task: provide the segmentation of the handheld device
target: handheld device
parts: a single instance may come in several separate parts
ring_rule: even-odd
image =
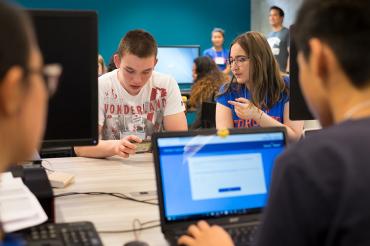
[[[144,140],[140,143],[135,143],[137,146],[136,153],[140,153],[151,152],[152,150],[152,145],[151,140]]]

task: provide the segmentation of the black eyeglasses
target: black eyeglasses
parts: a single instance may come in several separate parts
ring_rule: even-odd
[[[31,73],[35,73],[40,74],[43,78],[45,85],[46,88],[50,98],[54,95],[57,90],[59,82],[60,75],[62,74],[62,66],[59,64],[47,64],[40,70],[34,70],[30,69],[26,72]]]
[[[247,56],[237,56],[237,57],[233,59],[234,58],[230,58],[229,57],[228,62],[230,65],[231,66],[233,66],[235,64],[237,66],[241,66],[239,65],[249,60],[250,58]]]

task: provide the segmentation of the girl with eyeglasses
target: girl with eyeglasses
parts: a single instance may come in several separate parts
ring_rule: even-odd
[[[286,126],[289,141],[294,141],[299,139],[302,133],[303,125],[303,121],[291,121],[289,118],[289,97],[288,92],[289,82],[289,78],[281,75],[279,67],[263,34],[256,32],[247,32],[237,37],[231,44],[229,62],[233,76],[230,82],[221,87],[220,92],[216,99],[217,103],[216,110],[216,128],[222,128],[265,127]]]

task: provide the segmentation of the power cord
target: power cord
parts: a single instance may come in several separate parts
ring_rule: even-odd
[[[154,202],[150,202],[157,199],[152,199],[140,200],[130,197],[122,193],[114,192],[69,192],[67,193],[63,193],[55,195],[54,196],[55,198],[67,196],[80,195],[107,195],[119,198],[121,199],[133,201],[146,204],[154,205],[158,205],[158,203]]]
[[[128,233],[133,232],[134,234],[135,240],[139,240],[139,236],[138,232],[140,232],[144,230],[147,230],[161,226],[160,225],[160,223],[155,224],[153,225],[149,225],[160,221],[158,220],[152,220],[144,222],[142,222],[138,219],[134,219],[132,223],[132,225],[133,229],[121,230],[106,230],[98,231],[98,233],[108,234],[121,233]],[[67,193],[63,193],[56,195],[54,195],[55,198],[67,196],[78,195],[107,195],[119,198],[121,199],[133,201],[146,204],[154,205],[158,205],[158,203],[152,202],[149,201],[156,200],[155,198],[152,199],[140,200],[130,197],[122,193],[108,192],[69,192]],[[49,164],[48,165],[52,166],[51,162],[47,160],[41,160],[40,164],[46,171],[50,172],[54,172],[56,171],[50,168],[49,168],[42,164],[42,162],[46,162]],[[149,226],[144,226],[147,225]]]
[[[144,222],[142,222],[138,219],[134,219],[132,223],[132,225],[133,229],[121,230],[106,230],[98,231],[98,233],[104,233],[108,234],[117,233],[128,233],[133,232],[135,237],[135,240],[138,240],[139,234],[138,236],[138,232],[140,232],[144,230],[147,230],[161,226],[160,225],[160,224],[156,222],[159,222],[159,220],[152,220]],[[155,223],[157,223],[153,225],[149,225],[152,224]],[[146,225],[148,226],[145,226]]]
[[[117,233],[128,233],[133,232],[136,240],[138,240],[139,235],[138,232],[145,230],[147,230],[161,226],[160,225],[160,223],[155,224],[153,225],[149,225],[155,223],[160,221],[158,220],[152,220],[144,222],[142,222],[138,219],[134,219],[132,223],[132,225],[133,229],[121,230],[106,230],[98,231],[98,233],[104,233],[108,234]],[[129,200],[142,203],[153,205],[158,205],[158,203],[150,202],[148,202],[155,199],[139,200],[135,199],[127,196],[127,195],[120,193],[97,192],[70,192],[68,193],[63,193],[56,195],[54,195],[55,198],[60,197],[76,195],[107,195],[115,197],[122,199]]]

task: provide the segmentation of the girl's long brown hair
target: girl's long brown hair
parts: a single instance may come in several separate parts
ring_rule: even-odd
[[[208,57],[199,57],[194,60],[195,68],[197,75],[197,77],[191,90],[191,95],[189,104],[191,107],[195,107],[200,106],[201,103],[208,100],[213,97],[217,94],[222,83],[225,82],[225,78],[222,72],[218,68],[214,61]]]
[[[234,44],[238,43],[244,51],[248,54],[250,64],[249,69],[249,81],[251,81],[252,87],[250,89],[251,97],[251,101],[253,104],[261,109],[271,109],[281,98],[282,93],[288,94],[288,88],[284,81],[278,65],[273,55],[270,47],[266,39],[262,33],[251,31],[238,36],[231,44],[230,49]],[[232,89],[231,84],[236,82],[234,75],[232,80],[224,86],[226,87],[219,96],[228,92]],[[245,83],[244,86],[248,86]],[[240,89],[240,86],[236,88]]]

